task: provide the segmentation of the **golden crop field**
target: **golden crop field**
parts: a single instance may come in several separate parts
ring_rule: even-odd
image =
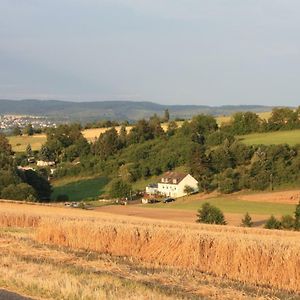
[[[45,263],[45,259],[38,259],[37,252],[52,261],[59,258],[61,262],[60,267],[69,273],[69,264],[87,268],[92,264],[85,256],[95,259],[97,255],[102,257],[94,266],[101,264],[101,275],[105,274],[106,268],[110,275],[116,275],[124,269],[124,261],[131,263],[131,268],[138,270],[135,276],[127,275],[132,282],[127,288],[125,299],[129,299],[137,289],[141,299],[182,299],[180,291],[185,292],[187,296],[200,296],[210,299],[255,299],[259,294],[263,300],[279,294],[292,300],[300,291],[300,232],[282,231],[199,224],[187,224],[178,222],[151,220],[135,217],[127,217],[84,210],[46,206],[6,203],[0,203],[0,226],[11,233],[4,235],[0,233],[0,239],[14,239],[23,245],[10,250],[10,264],[17,260],[16,266],[22,261],[24,273],[27,264],[35,263],[35,271],[30,272],[31,284],[43,286],[42,291],[48,290],[34,273],[40,274],[49,270],[49,262]],[[91,294],[98,284],[93,276],[91,284],[84,287],[85,292]],[[0,272],[0,282],[7,281],[11,283],[16,275],[11,271],[10,279],[4,279],[9,275]],[[164,288],[172,286],[173,294],[149,287],[159,286],[164,282]],[[71,253],[81,253],[80,262],[66,257]],[[20,260],[20,256],[24,256],[35,255],[35,260]],[[148,282],[147,289],[141,288],[139,277],[143,277],[143,282]],[[29,283],[23,282],[21,270],[19,274],[20,286],[26,287]],[[110,287],[113,299],[121,289],[120,283],[120,290]],[[7,265],[0,261],[0,271],[4,270]],[[55,286],[58,294],[63,292],[63,288]],[[45,256],[48,251],[53,251],[53,257]],[[16,228],[24,227],[21,235]],[[62,271],[55,268],[56,276]],[[37,271],[37,264],[40,264],[40,271]],[[148,269],[141,274],[141,268]],[[7,252],[8,246],[1,247]],[[80,272],[77,277],[72,280],[79,280]],[[52,279],[53,269],[49,275]],[[71,294],[72,288],[66,291]],[[20,234],[22,239],[18,240]],[[149,270],[153,270],[150,275]]]
[[[30,144],[33,151],[35,151],[40,150],[41,146],[46,142],[46,135],[44,134],[40,134],[36,135],[30,136],[25,135],[21,136],[12,136],[8,137],[10,143],[14,152],[25,152],[28,145]]]
[[[225,124],[230,122],[232,116],[218,116],[217,118],[216,116],[217,123],[220,125]],[[256,114],[260,117],[260,118],[264,120],[268,120],[271,116],[271,111],[267,112],[261,112]]]

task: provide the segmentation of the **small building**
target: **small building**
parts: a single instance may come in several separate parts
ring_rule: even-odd
[[[198,182],[194,177],[189,174],[174,172],[168,171],[170,172],[167,172],[162,176],[157,188],[158,193],[159,193],[168,197],[178,198],[186,195],[186,188],[189,187],[193,192],[197,192],[199,190],[198,186]]]
[[[55,164],[55,162],[53,161],[43,161],[39,160],[41,161],[37,161],[37,166],[41,167],[54,166]]]

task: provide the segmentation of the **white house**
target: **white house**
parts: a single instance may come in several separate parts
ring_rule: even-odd
[[[42,167],[50,166],[54,166],[55,164],[55,162],[53,161],[43,161],[39,160],[41,161],[37,161],[37,166]]]
[[[198,182],[194,177],[189,174],[179,173],[169,171],[171,172],[166,172],[161,178],[160,182],[157,185],[157,190],[156,188],[154,189],[149,186],[146,188],[146,192],[150,194],[159,194],[175,198],[181,197],[187,194],[185,190],[187,186],[194,190],[194,192],[198,191]]]

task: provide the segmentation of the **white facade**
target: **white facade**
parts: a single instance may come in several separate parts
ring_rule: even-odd
[[[146,193],[150,195],[154,195],[158,194],[158,185],[156,184],[149,184],[146,188]]]
[[[171,178],[171,180],[170,181],[168,177],[162,177],[161,182],[158,183],[158,189],[157,189],[159,193],[168,197],[178,198],[186,195],[185,188],[187,186],[191,187],[194,191],[194,192],[198,191],[198,181],[193,177],[189,174],[187,174],[187,175],[181,178]]]
[[[50,162],[46,161],[37,161],[37,166],[44,167],[48,166],[52,166],[56,164],[55,163],[54,161],[48,161]]]

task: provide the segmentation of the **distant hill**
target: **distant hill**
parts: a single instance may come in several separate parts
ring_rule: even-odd
[[[215,115],[230,115],[235,112],[240,111],[249,111],[258,112],[269,111],[273,108],[269,106],[251,105],[234,106],[230,105],[216,107],[203,105],[165,105],[149,102],[119,101],[84,102],[76,102],[53,100],[0,100],[0,114],[12,114],[33,115],[46,116],[55,120],[68,121],[76,121],[85,122],[102,119],[119,120],[135,120],[148,117],[154,114],[162,115],[165,109],[169,109],[172,118],[189,118],[196,114],[203,113]]]

